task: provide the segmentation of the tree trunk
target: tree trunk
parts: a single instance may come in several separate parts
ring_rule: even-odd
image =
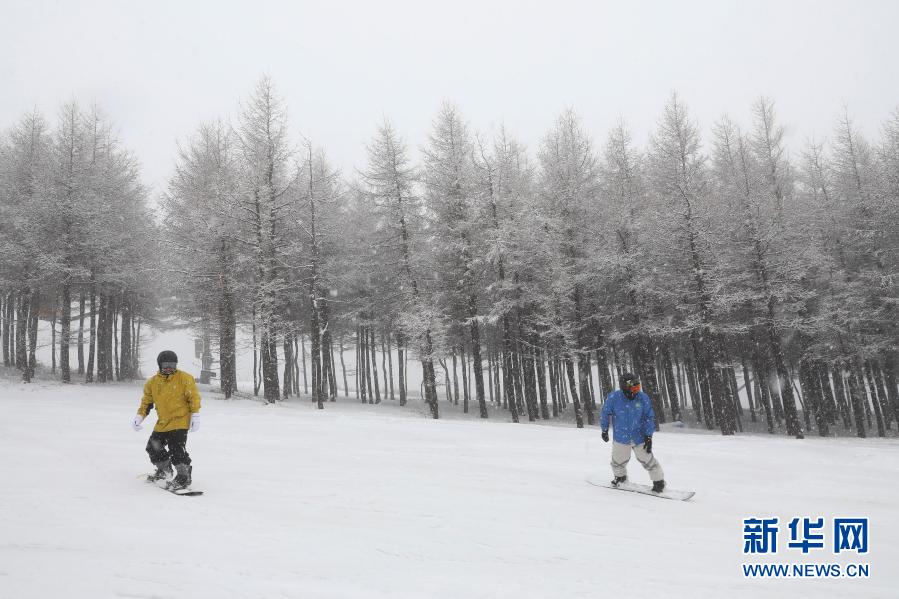
[[[384,342],[383,344],[384,337],[382,337],[382,352],[386,355],[387,359],[389,375],[388,379],[389,383],[389,396],[391,401],[395,401],[394,386],[394,375],[392,355],[392,334],[388,331],[386,335],[386,349]]]
[[[494,381],[493,370],[494,358],[492,353],[488,352],[487,365],[487,390],[490,403],[495,405],[494,398]]]
[[[598,330],[596,355],[597,367],[601,385],[600,394],[602,400],[615,389],[610,375],[607,355],[605,345],[605,332],[601,326]]]
[[[544,420],[549,419],[549,411],[547,403],[546,376],[543,350],[539,345],[535,344],[536,371],[538,387],[541,416]]]
[[[844,377],[842,364],[837,363],[832,365],[833,380],[835,395],[835,400],[837,403],[839,412],[843,421],[845,431],[851,430],[851,412],[847,401]]]
[[[368,403],[374,405],[374,391],[372,383],[371,373],[370,354],[368,344],[367,328],[363,325],[360,330],[362,341],[360,358],[363,366],[362,375],[364,379],[364,383],[368,398]]]
[[[381,372],[382,376],[381,385],[379,388],[383,388],[383,399],[387,400],[388,394],[388,385],[386,365],[386,357],[384,354],[384,334],[382,330],[380,346],[381,350]],[[373,347],[376,352],[378,345],[376,335],[373,328],[372,331],[372,337]],[[377,363],[374,364],[375,371],[375,375],[377,378]]]
[[[444,384],[446,399],[449,404],[452,404],[453,400],[451,385],[451,377],[445,359],[438,359],[438,362],[444,370],[445,376],[445,384]]]
[[[302,359],[303,376],[304,388],[304,394],[309,394],[308,376],[307,363],[307,355],[305,343],[305,336],[301,335],[300,343],[301,347]]]
[[[465,354],[465,345],[459,345],[459,356],[462,361],[462,414],[468,414],[468,404],[469,400],[468,389],[468,358]]]
[[[676,373],[676,381],[677,383],[679,396],[681,400],[681,406],[684,411],[688,408],[687,399],[689,393],[684,381],[684,373],[682,360],[679,353],[674,353],[674,365]],[[692,407],[692,402],[689,406]]]
[[[485,395],[482,358],[481,338],[480,327],[477,318],[476,298],[473,294],[469,296],[469,316],[471,317],[470,332],[472,346],[473,372],[475,387],[475,398],[478,403],[480,418],[487,418],[488,414]]]
[[[108,301],[107,330],[105,338],[107,345],[107,349],[106,354],[108,362],[107,367],[107,382],[114,381],[115,371],[116,352],[114,346],[116,339],[115,330],[117,322],[118,301],[116,295],[110,295]]]
[[[326,397],[331,401],[336,401],[337,388],[332,353],[333,346],[330,328],[330,317],[327,299],[320,300],[320,318],[322,329],[321,349],[322,353],[322,399]],[[326,289],[322,294],[323,298],[327,298],[330,292]]]
[[[890,403],[894,418],[899,426],[899,392],[897,392],[897,381],[895,369],[896,352],[889,352],[884,356],[883,363],[884,382],[887,390],[887,396]]]
[[[534,368],[534,361],[532,352],[528,346],[524,345],[523,351],[520,352],[521,358],[521,366],[523,378],[524,393],[527,405],[529,418],[530,421],[535,421],[539,416],[536,388],[536,384]]]
[[[264,323],[261,339],[263,382],[263,395],[268,403],[273,403],[279,400],[280,396],[280,386],[278,369],[277,346],[277,340],[278,336],[275,327],[274,320],[270,315]]]
[[[220,385],[225,399],[229,399],[237,390],[236,359],[236,320],[233,291],[230,286],[230,279],[222,277],[222,293],[219,299],[219,339],[220,361]]]
[[[786,364],[779,335],[774,323],[769,321],[767,328],[773,361],[780,384],[782,401],[785,417],[787,434],[792,435],[799,439],[805,438],[797,414],[792,382]]]
[[[107,295],[101,290],[98,299],[97,344],[97,353],[96,357],[97,363],[97,383],[106,383],[109,373],[108,367],[109,361],[107,347],[107,322],[109,315],[109,300]]]
[[[21,370],[27,380],[28,368],[27,339],[28,325],[28,313],[31,294],[31,290],[26,288],[19,294],[16,318],[15,343],[15,360],[17,369]]]
[[[339,355],[342,372],[342,377],[344,385],[344,396],[349,398],[348,390],[348,386],[345,363],[344,358],[344,336],[341,331],[339,338]]]
[[[292,362],[292,353],[293,345],[292,338],[290,333],[285,333],[283,341],[284,364],[283,377],[282,399],[286,400],[290,396],[290,392],[292,388],[292,382],[293,369]]]
[[[682,420],[681,413],[680,404],[678,400],[678,392],[675,380],[670,349],[669,345],[665,345],[662,349],[662,365],[664,370],[669,399],[671,408],[672,420],[676,422]]]
[[[141,346],[141,327],[142,323],[141,318],[138,314],[137,318],[132,320],[133,325],[136,319],[136,325],[133,331],[132,335],[133,351],[135,372],[137,377],[143,378],[140,365],[141,363],[141,354],[140,350]]]
[[[820,361],[814,362],[814,374],[818,381],[822,391],[823,403],[823,410],[825,420],[828,425],[835,424],[837,420],[837,414],[839,410],[831,383],[829,370],[826,365]]]
[[[892,422],[892,404],[888,389],[886,385],[883,371],[879,360],[872,360],[871,366],[873,377],[872,383],[875,387],[881,402],[881,408],[884,419],[886,429],[890,431]]]
[[[132,313],[131,300],[130,296],[124,296],[121,309],[121,332],[120,367],[119,372],[120,380],[132,380],[134,376],[133,356],[131,352],[132,343],[131,338],[132,325],[131,327]],[[79,353],[81,351],[79,346]]]
[[[702,401],[702,411],[706,428],[711,431],[714,427],[712,420],[713,411],[716,421],[721,422],[722,411],[720,397],[712,393],[720,393],[720,381],[711,379],[715,369],[711,367],[708,349],[705,347],[703,339],[699,337],[698,332],[692,332],[691,340],[696,360],[696,368],[698,375],[698,383]],[[721,434],[728,434],[724,428]]]
[[[26,370],[29,383],[34,378],[36,366],[36,359],[35,352],[37,343],[38,321],[41,302],[40,291],[37,289],[33,290],[30,298],[29,321],[28,333],[29,347]]]
[[[361,374],[360,358],[361,354],[360,350],[359,327],[357,324],[355,333],[356,337],[354,349],[354,358],[356,367],[354,370],[354,378],[356,394],[356,398],[361,400],[362,403],[366,403],[365,399],[361,397],[361,379],[360,372]]]
[[[658,430],[658,424],[666,422],[666,416],[661,397],[655,366],[653,347],[654,343],[651,339],[641,335],[638,339],[634,354],[634,360],[644,391],[649,395],[652,402],[656,419],[656,427]]]
[[[691,403],[697,422],[702,424],[703,420],[703,403],[701,391],[697,376],[698,374],[690,349],[687,349],[684,358],[684,368],[690,395]]]
[[[453,405],[458,405],[459,401],[459,388],[458,381],[457,362],[456,347],[451,347],[452,369],[452,393],[449,399]],[[447,388],[449,385],[449,376],[447,372]],[[444,366],[445,370],[446,366]]]
[[[83,287],[79,290],[79,326],[77,340],[77,348],[78,374],[83,375],[85,371],[84,340],[85,305],[86,299]]]
[[[296,396],[300,396],[300,376],[301,376],[299,360],[300,352],[300,341],[301,333],[293,335],[293,381],[294,387],[293,391]]]
[[[558,386],[556,378],[555,359],[553,355],[549,354],[547,362],[548,372],[549,396],[552,412],[552,417],[555,418],[559,416],[559,402],[557,394],[558,390]]]
[[[515,391],[515,395],[517,404],[517,408],[519,412],[524,408],[531,408],[527,404],[526,399],[524,396],[522,380],[522,371],[520,363],[520,350],[516,337],[516,342],[513,347],[512,362],[512,381]],[[529,419],[534,420],[529,410]]]
[[[802,386],[806,399],[806,410],[813,412],[815,423],[819,436],[826,437],[828,433],[828,425],[824,405],[823,389],[822,391],[820,380],[817,376],[814,363],[807,360],[800,363],[799,373]]]
[[[878,433],[879,437],[886,437],[884,418],[881,408],[880,399],[877,392],[872,370],[871,365],[869,360],[865,360],[864,365],[865,380],[867,381],[868,396],[871,402],[875,416]]]
[[[731,365],[726,368],[727,383],[730,387],[733,400],[733,406],[732,417],[735,421],[738,428],[739,432],[743,432],[742,417],[743,413],[743,409],[739,394],[739,390],[734,367]]]
[[[14,301],[14,295],[10,292],[3,298],[2,307],[2,311],[0,311],[0,316],[2,316],[2,345],[3,363],[6,368],[12,365],[10,346],[11,336],[11,326],[13,319],[13,313],[12,308]]]
[[[849,389],[850,401],[855,422],[857,436],[863,438],[867,437],[865,426],[865,418],[861,382],[860,383],[861,375],[860,369],[857,363],[851,362],[848,365],[850,369],[849,376]]]
[[[373,383],[374,395],[376,404],[381,404],[381,398],[378,378],[376,356],[376,341],[373,326],[368,326],[368,334],[370,341],[368,344],[370,355],[366,359],[366,369],[370,376],[369,383]]]
[[[501,363],[502,359],[502,352],[501,348],[499,352],[494,352],[493,377],[494,401],[496,406],[502,407],[503,409],[507,408],[503,404],[502,387],[500,373],[502,369]]]
[[[756,423],[757,419],[749,373],[747,360],[745,352],[741,352],[741,366],[744,383],[744,387],[746,391],[751,422]]]
[[[423,338],[422,357],[422,367],[424,379],[425,399],[429,406],[431,411],[432,418],[439,419],[439,409],[437,401],[436,384],[436,376],[432,357],[433,347],[430,330],[427,330]]]
[[[715,370],[722,382],[723,407],[721,419],[722,427],[727,427],[732,419],[735,423],[735,400],[732,388],[725,368],[717,368],[716,366]]]
[[[758,343],[753,343],[753,379],[755,383],[756,396],[761,398],[762,405],[765,412],[767,431],[772,435],[775,431],[774,413],[773,415],[770,387],[767,381],[768,377],[765,368],[765,360]]]
[[[367,403],[365,367],[365,357],[366,353],[364,347],[364,341],[362,333],[363,329],[361,325],[357,325],[356,330],[356,366],[357,388],[362,404]]]
[[[587,418],[587,425],[595,425],[595,404],[590,392],[588,381],[590,371],[589,358],[589,354],[579,350],[577,357],[578,375],[578,381],[580,393],[580,397],[583,401],[584,406]]]
[[[51,343],[50,347],[51,351],[51,374],[56,374],[57,366],[56,326],[58,310],[58,296],[55,296],[52,303],[51,328]],[[2,318],[3,312],[3,308],[0,304],[0,318]],[[0,300],[2,300],[2,296],[0,296]]]
[[[114,348],[111,354],[113,362],[113,367],[109,370],[114,373],[114,380],[121,380],[120,375],[120,353],[118,331],[120,301],[115,301],[115,308],[112,315],[112,331],[111,336]],[[110,380],[113,380],[112,376]]]
[[[61,328],[60,331],[60,369],[62,382],[67,383],[71,382],[70,362],[71,324],[71,291],[70,284],[67,279],[63,284],[61,296],[60,317]]]
[[[311,378],[312,400],[316,405],[318,409],[323,409],[322,387],[321,344],[321,337],[319,321],[319,308],[317,296],[317,291],[312,283],[309,290],[310,306],[310,346]]]
[[[405,336],[401,334],[397,334],[397,354],[398,358],[397,362],[399,397],[399,406],[405,406],[407,402],[405,371],[405,349],[404,345],[405,341]]]
[[[502,320],[503,324],[503,385],[504,399],[506,402],[514,423],[519,423],[519,413],[516,405],[512,371],[513,354],[509,317],[504,315]]]
[[[260,383],[258,375],[258,359],[257,338],[256,313],[254,308],[252,322],[253,357],[253,366],[254,388],[254,396],[258,396],[258,392],[260,387]]]
[[[570,356],[566,356],[564,359],[565,370],[567,374],[569,387],[574,409],[576,424],[577,428],[584,428],[584,423],[579,398],[577,392],[573,361]]]
[[[96,285],[93,272],[91,274],[91,281],[89,289],[90,297],[90,325],[89,329],[90,335],[90,340],[88,350],[88,357],[85,374],[85,382],[89,383],[94,381],[94,369],[98,344],[97,340],[98,332],[97,322],[98,308]],[[61,309],[65,305],[61,304]]]
[[[117,294],[112,294],[109,298],[109,311],[107,323],[108,330],[107,335],[108,349],[107,354],[108,358],[107,381],[114,381],[117,374],[117,333],[118,303]]]

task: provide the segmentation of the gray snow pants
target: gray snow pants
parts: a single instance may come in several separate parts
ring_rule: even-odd
[[[613,442],[611,464],[614,476],[627,476],[626,467],[631,455],[631,451],[633,451],[637,459],[648,472],[651,480],[654,481],[664,480],[664,474],[659,462],[655,459],[654,455],[645,451],[642,444],[635,444],[632,442],[628,444]]]

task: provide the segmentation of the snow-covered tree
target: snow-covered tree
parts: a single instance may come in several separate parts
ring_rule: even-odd
[[[466,125],[455,107],[447,103],[443,105],[433,124],[433,129],[424,152],[423,179],[425,197],[428,210],[432,218],[430,229],[432,236],[435,266],[440,280],[438,299],[441,311],[461,327],[457,333],[464,341],[464,332],[468,333],[472,348],[474,381],[480,416],[486,419],[487,415],[481,346],[481,321],[480,290],[483,285],[484,264],[478,248],[486,210],[476,189],[472,161],[472,142]]]
[[[376,230],[376,241],[385,278],[397,284],[391,286],[395,298],[391,303],[400,307],[401,317],[400,326],[401,332],[400,345],[405,346],[408,340],[415,340],[423,371],[425,399],[435,419],[439,416],[437,401],[433,334],[436,318],[430,307],[428,292],[424,287],[423,253],[425,248],[422,198],[416,193],[416,181],[406,145],[389,123],[385,121],[368,147],[368,166],[362,174],[365,194],[377,219]]]
[[[184,315],[205,335],[218,334],[220,386],[227,399],[237,390],[236,363],[236,330],[238,317],[243,314],[246,276],[245,260],[240,258],[247,242],[239,220],[235,218],[238,207],[238,180],[239,170],[233,133],[225,123],[217,121],[200,127],[180,150],[175,174],[169,185],[169,191],[162,201],[167,245],[166,254],[172,256],[178,269],[176,273],[182,282],[180,289],[189,291]]]
[[[275,402],[280,396],[277,349],[278,325],[283,309],[286,284],[282,267],[284,247],[287,243],[285,217],[292,200],[288,192],[296,176],[292,167],[293,149],[289,139],[286,109],[271,80],[266,77],[261,80],[243,107],[235,132],[241,171],[239,205],[248,234],[248,241],[254,267],[254,288],[253,309],[259,328],[264,396],[268,402]]]
[[[661,212],[669,217],[667,235],[654,237],[653,259],[667,260],[669,267],[664,280],[660,282],[677,311],[677,317],[690,341],[696,360],[706,424],[711,427],[711,415],[725,436],[735,432],[734,411],[723,396],[724,386],[717,363],[719,343],[715,307],[720,292],[717,279],[719,272],[713,250],[716,243],[716,232],[713,228],[706,156],[701,153],[699,131],[680,98],[675,93],[666,105],[656,130],[651,137],[647,163],[650,182]]]
[[[589,393],[587,374],[589,370],[589,312],[587,307],[590,262],[597,238],[599,183],[599,168],[592,141],[582,126],[580,118],[570,109],[559,117],[554,127],[544,138],[539,148],[540,178],[538,185],[541,213],[548,241],[553,247],[556,258],[547,284],[549,292],[544,304],[552,336],[556,337],[560,344],[578,426],[583,427],[581,401],[586,410],[588,424],[595,424],[595,407]],[[575,382],[574,364],[576,359],[579,367],[578,383]]]

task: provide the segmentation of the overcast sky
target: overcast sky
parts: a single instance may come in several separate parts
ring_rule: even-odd
[[[752,101],[762,93],[775,99],[792,147],[800,147],[807,136],[826,137],[845,103],[863,132],[873,136],[899,102],[899,2],[753,1],[478,1],[460,0],[287,2],[247,1],[0,1],[0,127],[7,128],[34,106],[54,120],[60,103],[73,99],[86,106],[98,102],[119,128],[122,140],[140,159],[146,181],[160,191],[172,170],[177,143],[204,121],[232,115],[263,74],[269,74],[288,105],[291,127],[324,147],[334,163],[346,172],[365,164],[365,145],[385,115],[415,148],[424,143],[431,121],[443,100],[455,102],[475,130],[489,132],[501,122],[533,150],[562,109],[574,107],[598,143],[619,116],[629,122],[642,144],[671,92],[677,90],[704,128],[724,113],[745,122]]]

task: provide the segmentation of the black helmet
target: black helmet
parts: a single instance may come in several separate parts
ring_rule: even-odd
[[[622,391],[628,399],[633,399],[640,390],[640,382],[638,377],[632,373],[626,372],[619,377],[619,384]]]
[[[172,363],[177,364],[178,358],[175,352],[170,350],[164,350],[158,354],[157,361],[158,366],[161,372],[163,363]]]
[[[628,390],[632,387],[640,384],[639,378],[634,373],[626,372],[621,374],[619,378],[619,385],[622,390]]]

